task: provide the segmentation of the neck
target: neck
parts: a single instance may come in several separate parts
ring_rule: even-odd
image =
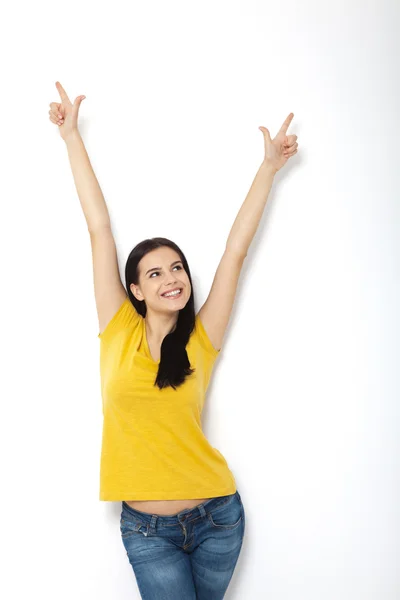
[[[145,321],[147,336],[148,340],[150,338],[156,342],[162,343],[163,339],[170,333],[176,329],[177,322],[178,318],[178,314],[164,315],[156,314],[152,313],[147,310]]]

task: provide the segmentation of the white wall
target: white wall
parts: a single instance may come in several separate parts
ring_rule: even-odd
[[[233,222],[263,158],[262,124],[274,135],[291,110],[295,116],[288,133],[298,134],[299,152],[276,177],[264,215],[245,262],[234,309],[209,391],[203,429],[233,470],[246,511],[246,537],[226,599],[395,600],[400,596],[399,559],[399,220],[399,4],[393,1],[273,2],[204,0],[198,3],[166,2],[67,3],[21,3],[9,8],[0,43],[2,51],[2,273],[3,361],[0,444],[2,479],[1,539],[7,554],[0,586],[10,586],[6,598],[129,600],[140,597],[119,534],[120,503],[98,501],[102,415],[100,394],[98,325],[94,299],[90,243],[63,141],[48,118],[49,102],[60,100],[54,82],[59,80],[71,96],[86,95],[80,110],[80,129],[108,205],[118,250],[122,278],[127,256],[134,245],[146,237],[165,236],[179,244],[188,258],[197,292],[197,309],[205,300]]]

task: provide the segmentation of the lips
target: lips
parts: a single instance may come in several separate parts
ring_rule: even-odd
[[[165,296],[165,294],[170,294],[171,292],[178,291],[178,290],[182,291],[182,288],[178,288],[180,287],[176,288],[166,291],[163,295],[162,293],[161,296]]]

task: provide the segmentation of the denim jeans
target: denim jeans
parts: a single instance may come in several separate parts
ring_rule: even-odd
[[[245,514],[239,491],[233,494],[213,498],[192,508],[186,509],[172,516],[160,516],[135,510],[123,501],[120,523],[120,530],[123,544],[134,573],[142,599],[147,600],[219,600],[223,599],[234,571],[241,550],[245,528]]]

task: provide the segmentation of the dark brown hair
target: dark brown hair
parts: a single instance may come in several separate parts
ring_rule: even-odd
[[[139,314],[145,317],[147,310],[145,302],[137,300],[130,289],[130,284],[139,285],[139,270],[138,265],[143,256],[155,249],[166,246],[176,251],[179,255],[191,285],[191,296],[183,309],[179,313],[175,330],[165,336],[161,346],[160,362],[156,379],[154,383],[161,389],[170,386],[175,389],[185,381],[186,377],[192,374],[196,370],[191,368],[186,349],[187,344],[195,325],[194,291],[189,266],[183,253],[177,245],[168,238],[156,237],[144,240],[135,246],[128,256],[125,268],[125,280],[128,297]]]

